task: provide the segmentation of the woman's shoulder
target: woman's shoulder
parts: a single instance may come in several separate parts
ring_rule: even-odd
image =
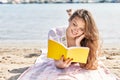
[[[54,27],[49,30],[49,32],[59,32],[66,31],[66,28],[68,27],[64,26],[60,26],[58,27]]]
[[[56,36],[60,36],[64,35],[64,34],[66,31],[66,26],[58,26],[60,27],[55,27],[50,29],[48,33],[48,36],[54,36],[52,37]]]
[[[49,32],[48,35],[48,39],[51,39],[62,43],[66,45],[66,28],[68,27],[63,26],[61,27],[52,28]]]

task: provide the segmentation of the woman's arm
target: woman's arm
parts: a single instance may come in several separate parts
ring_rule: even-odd
[[[76,41],[76,46],[80,46],[78,47],[82,46],[80,44],[83,38],[84,40],[85,36],[83,33],[81,36],[77,37],[75,43]]]
[[[69,58],[65,60],[64,61],[64,56],[62,56],[60,60],[54,60],[55,64],[56,67],[59,68],[65,68],[70,66],[72,59],[69,59]],[[53,29],[49,31],[48,35],[48,39],[51,39],[57,41],[60,39],[57,37],[57,34],[56,29]]]

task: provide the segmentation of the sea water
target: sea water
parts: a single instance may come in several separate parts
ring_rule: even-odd
[[[1,4],[0,7],[0,41],[1,43],[5,42],[9,43],[14,42],[27,42],[32,43],[36,42],[42,45],[47,45],[47,43],[48,31],[52,28],[61,26],[68,25],[68,18],[69,18],[66,12],[66,9],[70,9],[71,8],[74,10],[83,8],[88,10],[91,11],[92,14],[94,18],[100,33],[100,36],[104,44],[119,44],[120,42],[120,3],[86,3],[88,4],[82,3],[77,3],[75,4]]]

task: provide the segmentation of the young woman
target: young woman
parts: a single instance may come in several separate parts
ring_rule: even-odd
[[[115,76],[108,71],[100,62],[98,58],[99,52],[99,35],[98,30],[96,26],[95,22],[90,12],[84,9],[78,9],[71,15],[70,15],[68,27],[65,27],[55,28],[49,31],[48,38],[48,39],[52,39],[62,43],[63,44],[68,47],[77,46],[89,47],[90,51],[88,57],[87,62],[86,64],[80,63],[71,63],[72,59],[69,58],[64,60],[64,56],[61,56],[61,59],[59,60],[48,59],[46,56],[48,54],[42,54],[36,64],[24,72],[18,79],[19,80],[117,80],[116,76]]]

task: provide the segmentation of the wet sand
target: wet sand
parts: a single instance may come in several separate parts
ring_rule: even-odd
[[[0,46],[0,80],[16,80],[20,75],[22,73],[29,67],[34,64],[34,63],[38,56],[42,53],[41,49],[43,48],[39,46],[41,45],[30,44],[32,45],[21,45],[19,46],[18,44],[13,46],[12,44],[10,47],[9,43],[8,45],[4,45]],[[110,69],[111,72],[119,77],[120,77],[120,47],[115,47],[107,46],[103,48],[102,49],[102,55],[104,56],[102,60],[106,66],[106,67]]]

